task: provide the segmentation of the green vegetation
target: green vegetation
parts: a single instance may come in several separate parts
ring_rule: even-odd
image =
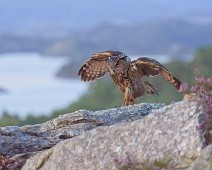
[[[174,170],[173,166],[171,164],[171,159],[169,158],[164,159],[160,160],[154,160],[153,162],[147,161],[144,163],[139,162],[136,158],[128,153],[122,157],[113,159],[113,162],[115,166],[118,170],[166,170],[170,169]]]
[[[77,102],[71,104],[66,108],[54,111],[53,113],[48,116],[41,116],[37,117],[29,115],[25,119],[21,119],[16,115],[12,115],[6,112],[2,113],[0,121],[0,126],[13,125],[33,124],[40,123],[44,122],[50,119],[59,115],[81,109],[97,110],[102,109],[110,108],[118,106],[122,104],[123,97],[117,86],[116,86],[108,76],[104,78],[96,81],[90,84],[89,89],[85,94],[83,94]],[[212,76],[212,46],[210,47],[202,48],[197,51],[194,58],[192,62],[186,63],[175,60],[165,65],[176,77],[184,83],[186,83],[190,86],[195,83],[195,79],[193,73],[194,68],[198,68],[203,76],[208,77]],[[166,81],[160,77],[151,78],[152,85],[153,83],[160,93],[160,96],[154,95],[146,96],[142,97],[136,101],[136,103],[147,102],[157,102],[169,104],[173,101],[178,101],[182,99],[183,95],[177,91]]]
[[[26,118],[22,119],[18,116],[15,114],[11,114],[7,112],[3,112],[1,117],[0,120],[0,127],[7,126],[17,125],[18,126],[29,124],[36,124],[45,122],[50,119],[51,119],[51,115],[49,116],[33,116],[29,114]]]
[[[88,109],[93,110],[104,109],[119,106],[122,104],[123,97],[117,86],[113,82],[112,80],[107,77],[93,82],[90,86],[88,92],[81,96],[78,101],[69,105],[66,109],[56,111],[53,113],[55,117],[56,116],[62,113],[66,113],[81,109]],[[212,54],[212,47],[207,47],[198,50],[192,62],[188,63],[183,63],[185,62],[175,60],[165,65],[182,83],[186,83],[190,85],[195,83],[195,79],[193,73],[194,68],[198,68],[205,77],[211,76]],[[167,105],[173,101],[177,101],[182,100],[183,94],[178,92],[175,88],[162,78],[159,76],[155,77],[149,78],[151,82],[158,90],[160,94],[159,96],[155,95],[146,95],[142,97],[136,101],[137,103],[146,102],[166,103]]]

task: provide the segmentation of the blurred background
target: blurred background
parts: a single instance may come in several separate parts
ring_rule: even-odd
[[[108,50],[118,50],[126,54],[133,59],[144,56],[153,58],[161,62],[183,82],[191,84],[195,81],[192,73],[194,68],[199,68],[202,74],[206,76],[211,76],[212,70],[212,0],[189,0],[185,1],[179,0],[109,0],[105,1],[101,0],[44,0],[17,0],[19,1],[9,0],[6,1],[0,0],[0,116],[0,126],[11,125],[19,125],[40,123],[59,115],[81,109],[87,109],[96,110],[120,106],[122,102],[122,96],[118,89],[107,76],[102,79],[92,83],[87,83],[81,82],[77,76],[77,72],[79,68],[88,57],[97,52]],[[146,96],[136,101],[138,102],[159,102],[168,104],[174,101],[181,100],[183,96],[176,91],[173,87],[161,78],[153,78],[151,81],[158,89],[161,94],[160,96]]]

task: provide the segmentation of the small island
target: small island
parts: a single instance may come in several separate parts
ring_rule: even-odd
[[[2,93],[7,94],[8,92],[8,90],[6,88],[0,87],[0,93]]]

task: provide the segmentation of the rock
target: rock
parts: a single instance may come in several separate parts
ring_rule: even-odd
[[[115,161],[125,159],[127,155],[137,163],[153,162],[156,160],[170,160],[170,166],[177,168],[183,168],[188,166],[200,155],[202,144],[195,126],[199,123],[197,117],[203,111],[203,107],[199,103],[194,101],[185,100],[170,105],[154,111],[142,119],[136,120],[133,115],[139,115],[139,109],[136,113],[130,112],[125,112],[125,116],[129,118],[131,117],[132,122],[118,121],[123,123],[113,125],[112,121],[106,121],[108,126],[99,127],[75,137],[60,142],[55,146],[50,149],[40,152],[28,159],[22,170],[33,170],[37,169],[41,170],[45,170],[49,169],[54,170],[65,170],[102,169],[117,169],[117,165],[114,163]],[[116,112],[115,115],[123,114],[123,112],[119,110],[109,110]],[[105,124],[103,120],[99,118],[98,122]],[[131,106],[135,111],[138,106]],[[111,120],[116,120],[116,115]],[[105,115],[109,118],[106,110]]]
[[[140,119],[145,115],[149,113],[154,109],[157,109],[164,106],[163,104],[142,104],[138,105],[111,109],[106,110],[94,111],[80,110],[75,112],[62,115],[54,119],[42,124],[34,125],[28,125],[20,127],[16,126],[0,127],[0,155],[12,156],[16,154],[28,153],[29,152],[34,152],[50,148],[60,141],[82,134],[86,131],[90,130],[99,126],[103,126],[110,125],[123,122],[127,122],[135,120]]]
[[[192,166],[187,169],[188,170],[211,170],[212,168],[212,144],[210,145],[209,145],[203,150],[198,158],[193,162]]]

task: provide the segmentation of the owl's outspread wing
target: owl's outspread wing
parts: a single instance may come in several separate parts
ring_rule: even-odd
[[[118,59],[119,58],[121,58],[124,54],[118,51],[106,51],[98,53],[97,53],[92,56],[83,64],[78,73],[78,77],[79,75],[83,81],[92,81],[103,76],[108,72],[109,72],[108,65],[108,61],[111,57],[115,58],[114,57]]]
[[[181,83],[178,79],[161,64],[157,61],[153,59],[149,58],[142,57],[137,59],[138,60],[131,61],[130,58],[121,52],[117,51],[106,51],[97,53],[92,56],[83,64],[78,73],[78,77],[79,75],[83,81],[92,81],[98,78],[102,77],[107,73],[109,73],[115,84],[119,86],[120,89],[124,95],[123,105],[134,104],[134,99],[138,98],[145,94],[159,94],[154,86],[147,81],[144,80],[143,77],[148,76],[153,76],[160,75],[168,81],[178,90],[179,90]]]
[[[137,70],[144,76],[153,76],[160,75],[166,79],[168,81],[178,90],[180,89],[181,82],[175,77],[174,77],[172,73],[167,70],[162,64],[157,61],[156,60],[144,57],[142,57],[135,60],[132,62],[132,66],[134,64]]]

